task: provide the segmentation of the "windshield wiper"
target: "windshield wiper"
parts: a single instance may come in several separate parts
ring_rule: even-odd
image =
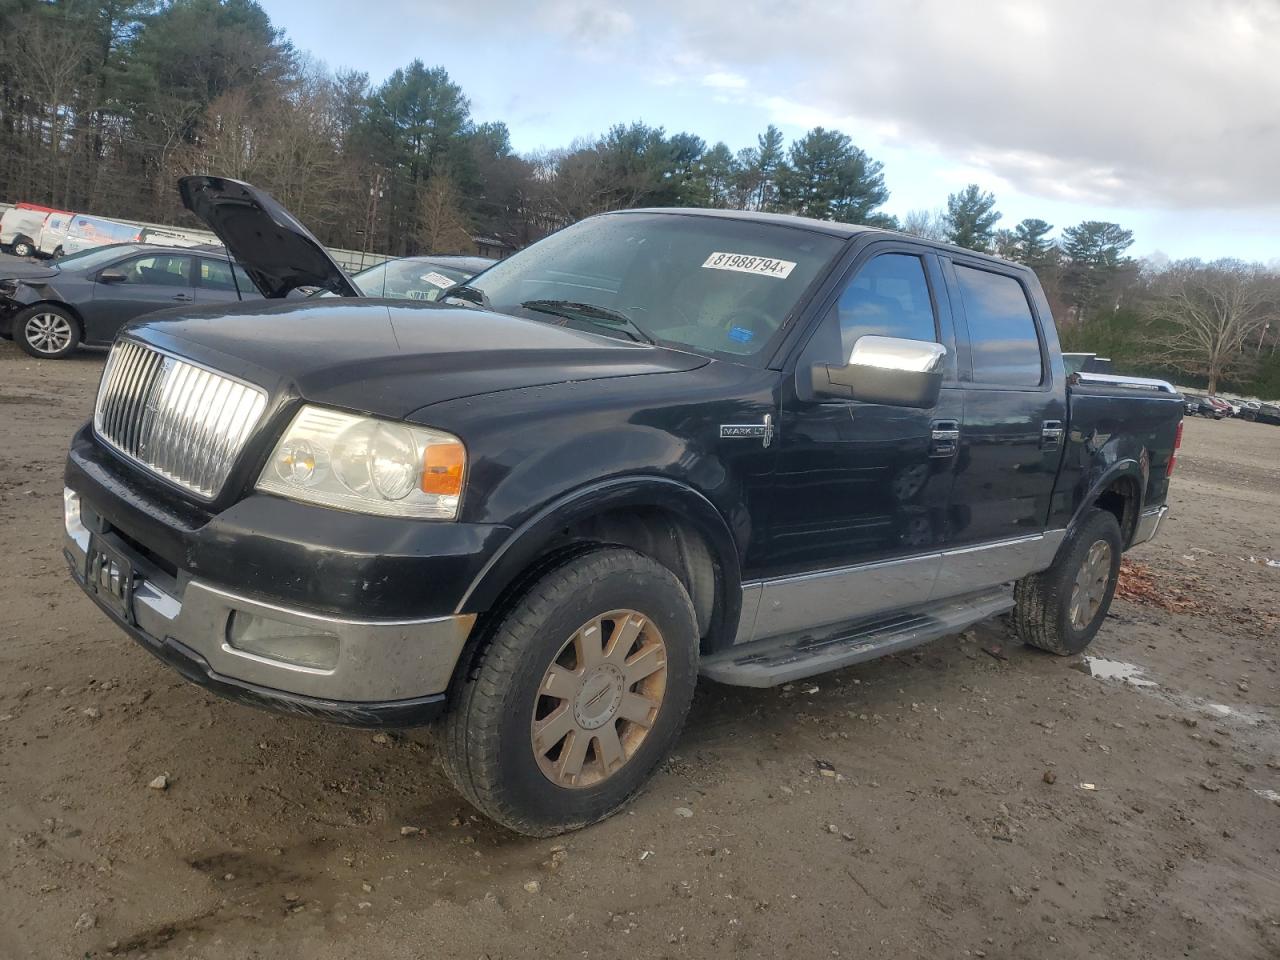
[[[522,302],[521,308],[563,317],[573,320],[583,320],[621,332],[637,342],[655,343],[654,338],[625,314],[592,304],[565,300],[538,299]]]
[[[440,300],[458,299],[487,308],[489,304],[489,299],[483,290],[463,282],[446,289],[441,295]]]

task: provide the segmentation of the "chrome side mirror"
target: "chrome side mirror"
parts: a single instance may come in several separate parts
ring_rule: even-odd
[[[855,400],[863,402],[926,409],[935,406],[941,389],[946,348],[939,343],[871,335],[865,335],[856,340],[846,365],[814,364],[811,370],[812,391],[819,397]]]

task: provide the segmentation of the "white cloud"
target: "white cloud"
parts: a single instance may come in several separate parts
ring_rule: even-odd
[[[922,0],[908,3],[816,0],[651,0],[622,9],[578,0],[558,0],[554,8],[616,57],[664,78],[679,77],[721,92],[761,91],[759,103],[776,123],[837,126],[862,144],[936,150],[952,166],[979,169],[1029,195],[1094,204],[1175,208],[1280,207],[1280,120],[1280,5],[1273,0]],[[498,0],[510,19],[534,18],[526,27],[548,23],[544,10]]]
[[[703,76],[702,81],[703,85],[711,88],[725,90],[743,90],[749,85],[747,79],[740,74],[723,71],[714,71]]]

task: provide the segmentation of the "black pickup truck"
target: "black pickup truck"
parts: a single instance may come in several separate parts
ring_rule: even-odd
[[[603,819],[635,795],[678,738],[699,676],[731,685],[771,686],[896,652],[1005,612],[1024,641],[1064,656],[1084,649],[1107,616],[1122,552],[1153,537],[1161,520],[1181,429],[1182,403],[1170,388],[1065,373],[1051,315],[1033,272],[1003,260],[875,229],[782,216],[712,210],[633,210],[579,222],[494,266],[435,303],[360,299],[314,238],[269,197],[244,183],[203,176],[182,181],[184,202],[211,225],[269,299],[310,284],[340,295],[146,317],[122,331],[106,363],[93,419],[74,438],[66,467],[65,552],[74,579],[133,638],[193,682],[245,703],[356,725],[416,725],[439,719],[441,754],[452,780],[478,809],[518,832],[544,836]]]

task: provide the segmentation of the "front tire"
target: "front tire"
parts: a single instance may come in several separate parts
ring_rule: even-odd
[[[1050,569],[1019,580],[1015,589],[1016,605],[1013,618],[1016,631],[1024,642],[1061,656],[1079,654],[1092,642],[1107,614],[1116,589],[1122,551],[1122,535],[1115,515],[1095,507],[1083,520]]]
[[[698,631],[690,597],[671,571],[641,554],[622,548],[601,548],[568,560],[543,575],[509,608],[464,669],[453,710],[445,717],[441,738],[446,771],[461,793],[487,817],[525,836],[551,836],[602,820],[633,799],[674,745],[687,714],[697,677]]]
[[[61,359],[73,352],[81,340],[80,324],[77,318],[63,307],[50,304],[39,304],[21,312],[14,318],[12,330],[15,340],[26,353],[40,359]]]

